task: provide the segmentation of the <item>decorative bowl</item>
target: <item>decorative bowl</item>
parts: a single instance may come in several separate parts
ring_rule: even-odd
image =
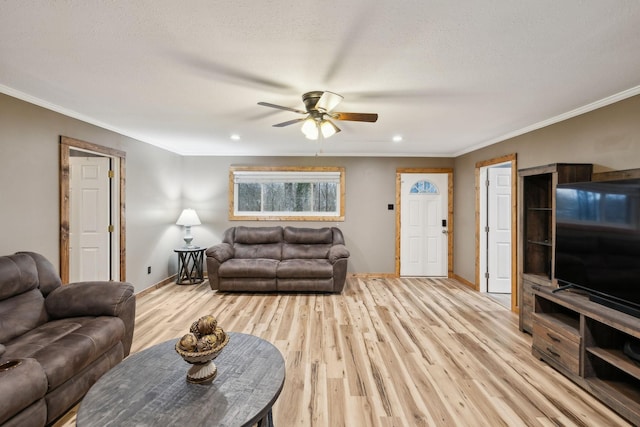
[[[175,346],[176,352],[187,362],[193,365],[187,373],[187,381],[193,383],[201,384],[211,382],[214,380],[217,374],[217,368],[213,362],[213,361],[229,342],[229,335],[224,332],[224,339],[212,349],[203,351],[195,351],[191,352],[181,349],[178,341]]]

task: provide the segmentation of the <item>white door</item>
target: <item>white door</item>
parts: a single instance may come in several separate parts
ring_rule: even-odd
[[[493,293],[511,293],[511,222],[511,180],[512,172],[510,167],[495,167],[488,169],[488,193],[487,208],[488,228],[487,239],[488,245],[487,262],[488,270],[487,291]]]
[[[400,275],[405,276],[433,276],[446,277],[448,273],[448,237],[447,233],[448,207],[448,173],[421,174],[405,173],[401,175],[400,250]]]
[[[70,282],[93,280],[109,280],[109,261],[110,245],[109,230],[110,220],[109,215],[110,203],[109,157],[79,157],[71,156],[70,161],[70,222],[69,226],[70,254],[70,265],[69,278]]]

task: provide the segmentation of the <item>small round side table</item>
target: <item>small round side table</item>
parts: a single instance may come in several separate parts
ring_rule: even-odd
[[[194,246],[196,247],[184,247],[174,249],[174,252],[178,253],[178,271],[176,279],[176,284],[197,284],[204,281],[203,272],[203,264],[205,248]]]

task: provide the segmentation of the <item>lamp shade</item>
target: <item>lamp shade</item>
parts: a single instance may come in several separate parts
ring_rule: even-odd
[[[309,116],[303,123],[301,130],[307,139],[317,140],[319,135],[319,130],[318,125],[315,119]]]
[[[194,209],[187,208],[183,210],[176,223],[177,225],[190,226],[197,225],[201,225],[201,222],[197,214]]]
[[[329,120],[323,120],[320,126],[320,130],[324,138],[328,138],[341,130],[334,124],[334,123]]]

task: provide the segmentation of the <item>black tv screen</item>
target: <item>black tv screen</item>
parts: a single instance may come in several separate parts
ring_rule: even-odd
[[[562,184],[557,186],[556,195],[556,240],[555,275],[560,285],[572,285],[588,291],[592,300],[608,305],[617,309],[640,317],[640,178],[627,180]]]

